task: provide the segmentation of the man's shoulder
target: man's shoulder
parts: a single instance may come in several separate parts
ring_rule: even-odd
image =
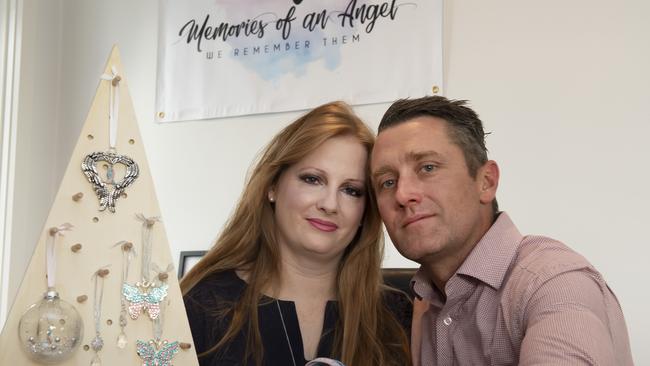
[[[558,240],[542,236],[525,236],[519,244],[516,256],[511,265],[507,276],[501,289],[500,306],[512,334],[519,338],[523,337],[526,318],[526,310],[532,298],[547,286],[554,286],[552,280],[562,277],[567,280],[561,282],[564,289],[571,291],[571,287],[575,287],[576,293],[583,282],[575,279],[582,279],[587,276],[599,282],[600,275],[585,258]]]
[[[525,236],[520,244],[516,256],[512,264],[504,286],[504,293],[519,298],[529,296],[548,281],[565,273],[574,272],[582,272],[593,278],[601,278],[599,274],[587,259],[558,240],[542,236]]]
[[[558,240],[543,236],[525,236],[519,246],[512,270],[526,273],[530,276],[552,276],[563,272],[577,270],[585,268],[592,268],[591,264],[581,255]]]
[[[630,364],[628,337],[623,316],[618,302],[600,273],[581,255],[559,241],[541,236],[528,236],[523,238],[518,248],[517,255],[510,268],[509,275],[500,297],[500,311],[507,334],[513,339],[519,348],[526,336],[528,346],[522,348],[520,356],[529,361],[540,354],[540,348],[548,360],[564,360],[567,352],[588,359],[593,359],[595,364]],[[549,347],[549,335],[558,340],[553,347]],[[619,358],[614,363],[612,354]]]

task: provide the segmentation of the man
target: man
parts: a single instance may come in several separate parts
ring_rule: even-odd
[[[422,264],[411,283],[417,298],[414,317],[413,343],[414,361],[423,365],[551,365],[562,364],[633,365],[626,327],[619,303],[601,276],[584,258],[556,240],[537,236],[522,236],[506,213],[498,211],[496,197],[499,175],[498,163],[487,159],[482,123],[475,112],[461,102],[435,96],[396,102],[388,109],[379,126],[377,141],[372,153],[371,172],[379,209],[393,243],[403,256]]]

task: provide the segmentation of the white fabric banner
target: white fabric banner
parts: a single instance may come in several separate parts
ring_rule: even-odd
[[[201,119],[306,109],[334,100],[342,100],[352,104],[362,104],[392,101],[399,98],[431,95],[434,87],[442,93],[442,0],[332,0],[328,1],[296,0],[161,0],[156,106],[157,120],[161,122]]]

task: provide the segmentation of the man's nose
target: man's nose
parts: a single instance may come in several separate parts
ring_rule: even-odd
[[[396,189],[395,196],[397,202],[400,206],[404,207],[414,203],[419,203],[421,200],[421,190],[419,182],[413,177],[407,176],[403,176],[398,180]]]

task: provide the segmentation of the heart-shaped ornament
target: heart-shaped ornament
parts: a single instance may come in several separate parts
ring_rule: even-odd
[[[139,170],[138,166],[130,157],[109,152],[93,152],[85,157],[81,165],[82,171],[92,185],[99,199],[100,206],[99,210],[103,211],[107,209],[111,212],[115,212],[115,205],[116,201],[128,186],[132,184],[139,175]],[[119,182],[114,182],[114,167],[117,163],[125,166],[125,171],[124,178]],[[97,170],[97,162],[105,162],[107,165],[106,181],[103,180]]]

